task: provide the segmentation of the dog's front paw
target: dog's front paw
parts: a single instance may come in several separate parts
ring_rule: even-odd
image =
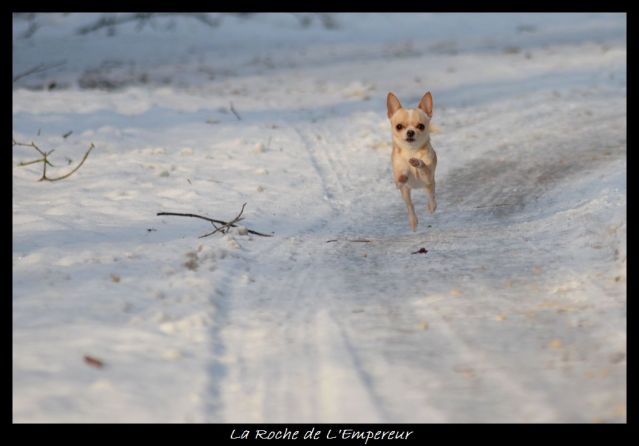
[[[418,168],[423,166],[424,165],[423,161],[416,158],[410,158],[409,161],[410,164],[414,167]]]
[[[428,206],[429,213],[433,214],[435,211],[437,207],[437,203],[436,200],[433,199],[432,201],[429,201]]]
[[[398,189],[405,185],[405,184],[408,180],[408,179],[407,175],[402,175],[404,174],[398,176],[396,183],[396,186]]]

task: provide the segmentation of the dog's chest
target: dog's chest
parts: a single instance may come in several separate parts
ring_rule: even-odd
[[[408,179],[406,185],[411,188],[421,188],[425,186],[427,182],[433,181],[431,177],[419,172],[417,168],[412,166],[409,161],[412,158],[420,159],[428,167],[433,175],[436,164],[436,160],[434,150],[430,146],[424,149],[414,150],[403,149],[394,145],[392,157],[393,169],[397,176],[403,174],[407,175]]]
[[[406,184],[411,188],[415,189],[416,188],[420,188],[425,187],[426,183],[422,177],[418,174],[417,169],[416,169],[411,166],[408,175],[408,180]]]

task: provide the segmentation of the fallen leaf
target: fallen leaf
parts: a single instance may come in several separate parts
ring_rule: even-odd
[[[197,259],[190,259],[190,260],[184,263],[183,265],[188,269],[196,272],[199,266]]]
[[[557,349],[562,347],[562,343],[560,339],[554,339],[548,344],[550,348],[554,348]]]
[[[97,368],[102,368],[104,365],[103,361],[100,360],[94,357],[85,354],[84,359],[85,363],[90,366]]]

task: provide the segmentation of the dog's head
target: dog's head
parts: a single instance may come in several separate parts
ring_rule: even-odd
[[[429,139],[429,126],[432,115],[433,105],[432,96],[429,91],[423,96],[417,108],[413,109],[404,109],[396,96],[392,92],[387,95],[387,111],[391,124],[391,129],[393,141],[402,148],[411,149],[417,149],[423,146]]]

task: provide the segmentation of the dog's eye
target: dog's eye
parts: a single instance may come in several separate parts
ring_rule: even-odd
[[[417,127],[419,130],[423,130],[425,129],[425,125],[420,123],[420,124],[417,125]]]
[[[398,131],[403,129],[405,127],[401,124],[398,124],[395,126]]]

